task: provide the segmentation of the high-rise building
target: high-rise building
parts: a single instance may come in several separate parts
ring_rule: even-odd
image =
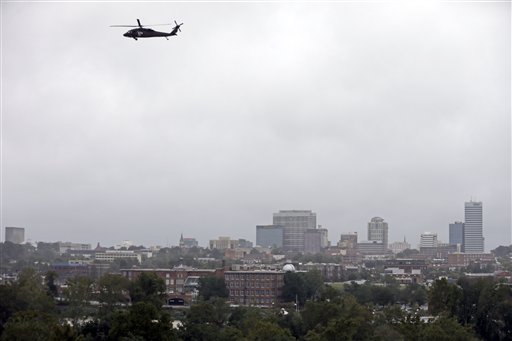
[[[438,246],[438,244],[437,233],[427,232],[420,234],[420,248],[433,248]]]
[[[477,202],[472,201],[468,202],[465,202],[465,211],[464,234],[464,253],[484,253],[483,221],[483,217],[482,202]]]
[[[268,248],[272,247],[277,248],[281,248],[283,245],[283,227],[278,225],[256,225],[256,245]]]
[[[309,229],[305,231],[304,236],[304,252],[313,254],[320,253],[321,249],[321,234],[319,229]]]
[[[388,250],[388,223],[384,221],[384,219],[380,217],[373,217],[368,224],[368,241],[381,241],[383,246],[384,250]]]
[[[304,252],[305,248],[305,244],[304,240],[305,236],[305,231],[309,229],[316,229],[316,214],[309,210],[280,210],[279,212],[273,214],[273,225],[283,226],[283,248],[285,251],[300,252]]]
[[[11,242],[15,244],[21,244],[25,242],[25,228],[19,227],[5,227],[5,241],[7,242]]]
[[[464,247],[464,223],[462,222],[457,222],[456,220],[456,222],[449,224],[449,245],[459,245],[462,251],[464,250],[463,245]]]

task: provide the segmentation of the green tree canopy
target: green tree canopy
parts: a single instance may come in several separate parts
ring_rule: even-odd
[[[156,308],[154,304],[147,302],[137,302],[126,311],[122,310],[116,311],[112,319],[112,323],[109,332],[109,338],[113,340],[123,340],[121,339],[132,340],[137,339],[151,341],[160,341],[175,340],[176,337],[173,331],[169,315],[165,312]]]
[[[112,312],[116,306],[119,306],[128,303],[128,291],[130,284],[129,280],[122,276],[117,274],[106,274],[99,279],[97,285],[98,295],[98,299],[102,306],[102,310],[107,313]]]
[[[152,272],[142,272],[136,279],[132,281],[129,287],[129,292],[132,303],[143,302],[148,302],[156,306],[159,310],[164,302],[165,290],[165,283],[156,273]]]
[[[226,298],[229,296],[229,291],[226,286],[224,278],[209,276],[207,277],[201,277],[199,280],[199,294],[204,300],[208,300],[213,297],[217,297]]]

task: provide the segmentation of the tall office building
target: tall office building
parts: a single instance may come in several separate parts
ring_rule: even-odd
[[[483,221],[482,202],[477,202],[471,201],[469,202],[465,202],[465,211],[464,234],[464,253],[484,253]]]
[[[283,227],[283,247],[284,251],[300,252],[304,252],[305,248],[305,231],[309,229],[316,229],[316,214],[309,210],[280,210],[279,212],[273,214],[273,225],[278,225]]]
[[[329,246],[328,239],[328,230],[323,228],[316,229],[309,229],[305,231],[304,238],[304,253],[310,253],[314,254],[319,253],[324,249]]]
[[[283,245],[283,227],[276,225],[256,225],[256,245],[267,248],[273,247],[274,248],[281,248]]]
[[[322,236],[321,235],[321,231],[318,229],[309,229],[305,231],[304,236],[304,252],[307,253],[313,254],[320,253],[321,249],[321,240]]]
[[[380,217],[373,217],[368,224],[368,241],[381,241],[383,246],[384,250],[388,250],[388,223],[384,221],[384,219]]]
[[[463,245],[464,247],[464,223],[462,222],[455,222],[450,224],[449,225],[449,245],[460,245],[460,247],[462,251],[464,250]]]
[[[20,244],[24,243],[25,239],[25,229],[21,227],[5,227],[5,242],[11,242],[15,244]]]

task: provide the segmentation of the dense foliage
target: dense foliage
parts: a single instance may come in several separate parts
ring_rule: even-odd
[[[481,338],[487,340],[512,340],[512,291],[510,286],[492,280],[460,278],[455,284],[443,279],[435,281],[430,289],[417,285],[402,287],[392,281],[384,281],[379,285],[353,283],[342,288],[325,285],[317,272],[287,274],[283,297],[285,302],[273,310],[249,307],[230,307],[225,300],[225,284],[219,279],[201,280],[202,293],[197,303],[185,310],[167,310],[163,308],[165,285],[154,273],[143,273],[131,282],[118,275],[107,275],[96,281],[81,277],[69,280],[65,289],[57,294],[53,283],[55,274],[47,273],[44,280],[32,269],[22,271],[17,282],[0,286],[0,324],[1,340],[297,340],[475,340]],[[429,312],[423,312],[419,307],[428,301]],[[430,315],[430,322],[422,321],[422,315]]]

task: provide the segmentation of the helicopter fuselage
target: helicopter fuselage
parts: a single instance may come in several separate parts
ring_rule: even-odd
[[[137,29],[132,29],[126,32],[123,36],[137,40],[139,38],[163,37],[167,37],[176,35],[176,29],[169,33],[167,32],[162,32],[156,31],[152,29],[146,28],[135,28]]]

